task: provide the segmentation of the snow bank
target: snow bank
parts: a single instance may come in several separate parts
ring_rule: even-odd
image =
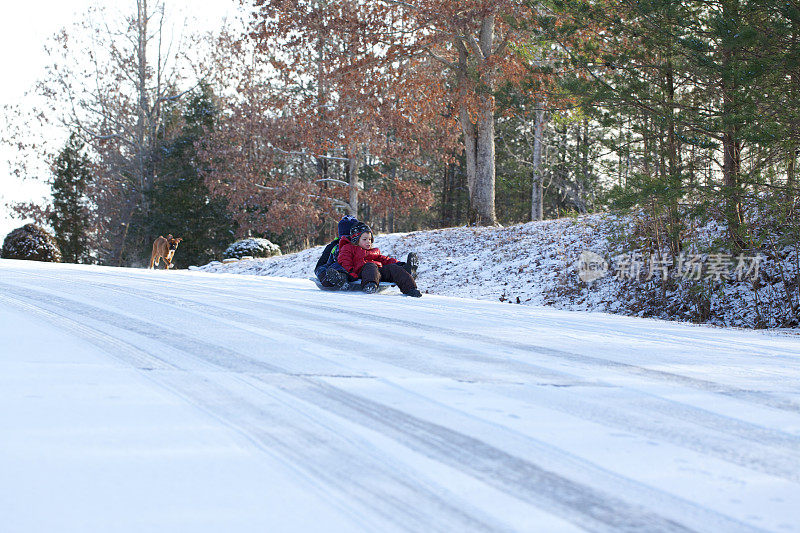
[[[640,280],[621,277],[619,261],[638,244],[632,239],[634,219],[607,214],[527,223],[504,228],[462,227],[407,233],[376,235],[375,245],[384,253],[403,259],[408,252],[415,251],[420,257],[418,285],[424,293],[508,302],[512,304],[551,306],[566,310],[599,311],[636,316],[644,316],[749,328],[798,326],[787,295],[793,288],[789,279],[797,279],[796,250],[787,250],[782,257],[762,257],[755,289],[752,279],[727,279],[676,280],[664,291],[657,275],[646,281],[648,265],[644,263]],[[215,262],[196,269],[205,272],[309,278],[324,247],[319,246],[296,253],[273,258],[244,260],[229,264]],[[607,271],[598,279],[587,283],[580,279],[580,257],[587,250],[606,260]],[[698,228],[696,238],[707,243],[724,238],[723,229],[711,224]],[[697,253],[705,264],[709,257],[698,249],[687,251]]]
[[[279,247],[267,239],[259,238],[247,238],[235,242],[228,247],[222,256],[227,259],[233,258],[237,259],[241,259],[245,257],[255,257],[264,258],[281,255],[281,251]]]

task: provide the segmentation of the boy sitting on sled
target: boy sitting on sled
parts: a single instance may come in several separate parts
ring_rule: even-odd
[[[333,289],[341,289],[349,281],[355,281],[359,278],[355,276],[351,277],[341,264],[337,262],[340,241],[342,237],[347,237],[350,233],[351,228],[359,221],[351,215],[344,215],[338,224],[338,237],[325,247],[315,267],[314,272],[322,287]],[[396,263],[406,269],[415,280],[417,275],[418,259],[417,254],[411,252],[406,261]]]
[[[322,254],[315,267],[314,273],[323,287],[330,288],[339,289],[348,281],[348,277],[347,273],[344,269],[337,261],[340,239],[348,235],[353,225],[359,221],[356,218],[346,214],[338,223],[338,237],[326,246]]]
[[[410,271],[415,271],[418,262],[416,254],[410,252],[406,266],[402,265],[394,258],[382,255],[379,249],[373,247],[373,234],[371,228],[363,222],[359,222],[353,225],[348,236],[340,238],[337,262],[342,266],[352,280],[360,278],[363,292],[372,293],[377,292],[379,281],[387,281],[396,284],[403,294],[421,298],[421,294]]]

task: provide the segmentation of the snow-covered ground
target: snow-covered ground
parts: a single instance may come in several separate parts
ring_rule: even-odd
[[[800,531],[800,341],[797,337],[432,295],[414,300],[391,290],[379,295],[321,292],[307,279],[46,264],[0,260],[0,528],[3,532],[404,531]]]
[[[569,275],[577,276],[577,257],[583,249],[606,253],[607,232],[594,230],[605,221],[598,216],[589,216],[576,223],[574,219],[551,220],[503,228],[485,227],[462,227],[407,233],[381,234],[375,235],[375,244],[383,253],[403,260],[410,251],[418,252],[420,259],[418,284],[423,293],[512,302],[540,305],[557,303],[552,290],[559,280]],[[318,246],[297,253],[265,259],[252,259],[230,264],[214,263],[200,267],[201,271],[210,272],[293,277],[307,279],[312,273],[324,247]],[[594,309],[599,302],[613,300],[613,295],[606,286],[600,291],[592,291],[589,301],[563,302],[580,310]]]
[[[720,255],[719,243],[726,240],[725,228],[711,222],[699,226],[696,220],[691,234],[687,235],[685,255],[675,260],[698,261],[696,267],[701,279],[693,280],[678,274],[678,263],[667,269],[673,284],[662,294],[659,270],[649,271],[649,252],[637,227],[644,223],[633,215],[621,216],[607,213],[534,222],[506,227],[461,227],[406,233],[377,235],[375,243],[383,253],[403,259],[409,251],[418,252],[421,263],[418,283],[423,292],[440,295],[466,297],[535,306],[547,305],[566,310],[608,312],[627,315],[709,323],[714,325],[753,328],[797,328],[800,321],[800,260],[796,246],[788,246],[778,251],[745,254],[742,265],[749,268],[753,265],[752,257],[759,256],[759,267],[737,280],[738,257]],[[305,278],[310,277],[323,248],[319,246],[289,255],[224,264],[217,262],[199,267],[200,271]],[[606,262],[603,276],[584,284],[579,273],[583,252],[591,252]],[[715,259],[729,262],[726,279],[715,279],[712,270]],[[627,260],[631,263],[622,271],[622,263]],[[636,271],[638,279],[634,280],[632,271]]]

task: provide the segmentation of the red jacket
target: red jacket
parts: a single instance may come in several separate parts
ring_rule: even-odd
[[[346,237],[341,237],[339,244],[339,249],[337,261],[354,277],[358,277],[362,269],[366,263],[375,263],[380,267],[389,264],[396,263],[397,259],[381,255],[379,248],[374,248],[367,250],[351,243]]]

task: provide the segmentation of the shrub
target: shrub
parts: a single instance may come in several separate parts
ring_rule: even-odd
[[[281,255],[281,251],[279,247],[267,239],[259,238],[247,238],[235,242],[226,249],[223,255],[224,259],[233,258],[240,259],[244,256],[252,256],[255,258],[263,258]]]
[[[5,238],[0,257],[7,259],[17,259],[50,262],[61,262],[62,256],[58,246],[53,235],[43,228],[34,224],[29,224],[11,231]]]

